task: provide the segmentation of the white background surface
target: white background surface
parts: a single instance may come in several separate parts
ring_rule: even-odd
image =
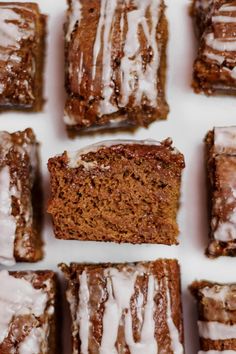
[[[194,94],[190,86],[196,42],[193,32],[192,22],[188,14],[189,1],[185,0],[166,0],[170,34],[168,61],[168,73],[167,96],[170,107],[170,113],[167,121],[153,123],[148,129],[138,129],[135,134],[127,133],[115,133],[105,134],[99,133],[70,140],[67,136],[62,118],[64,101],[64,71],[63,32],[62,28],[65,18],[66,0],[38,0],[42,12],[49,15],[45,77],[45,96],[47,100],[43,113],[36,114],[6,113],[0,115],[0,129],[9,131],[22,130],[27,127],[32,127],[41,143],[42,168],[45,197],[45,205],[48,197],[48,174],[46,165],[48,158],[67,150],[73,150],[102,140],[120,138],[143,139],[150,138],[160,140],[169,136],[173,138],[174,145],[185,154],[186,168],[183,175],[181,205],[178,217],[181,231],[180,236],[180,245],[171,247],[154,245],[120,245],[100,243],[56,240],[53,234],[50,218],[46,215],[44,228],[45,252],[44,260],[35,264],[19,264],[13,269],[43,269],[48,268],[56,270],[58,262],[88,262],[153,260],[160,257],[177,258],[181,264],[182,276],[182,292],[184,319],[186,354],[196,354],[198,347],[198,336],[196,324],[196,311],[194,302],[187,289],[188,285],[195,279],[205,279],[225,282],[230,281],[236,282],[236,259],[226,257],[222,257],[216,260],[210,260],[205,257],[204,252],[207,242],[207,221],[205,179],[203,159],[203,145],[202,141],[207,131],[214,126],[226,126],[233,125],[235,121],[236,99],[231,97],[206,97]],[[67,315],[63,326],[64,348],[59,354],[70,354],[68,323]],[[64,301],[61,307],[66,307]]]

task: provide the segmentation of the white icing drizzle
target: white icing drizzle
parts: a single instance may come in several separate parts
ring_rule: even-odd
[[[78,72],[78,81],[79,85],[81,84],[83,77],[83,52],[81,52],[80,57],[80,62]]]
[[[226,350],[220,351],[214,350],[211,350],[207,351],[198,351],[198,354],[235,354],[236,352],[236,351],[232,350]]]
[[[82,271],[84,272],[79,276],[80,283],[79,292],[79,304],[77,312],[77,322],[79,326],[79,334],[81,341],[81,349],[80,347],[81,354],[88,354],[88,346],[89,330],[90,326],[89,313],[89,292],[87,280],[87,276],[86,271]]]
[[[82,6],[80,2],[80,0],[69,0],[71,1],[70,8],[68,16],[68,27],[66,37],[66,41],[69,41],[72,33],[77,22],[77,20],[79,24],[82,18]]]
[[[236,156],[236,126],[231,126],[229,127],[215,127],[214,130],[214,149],[215,153],[222,153],[226,152],[226,153],[230,151],[231,156],[234,152]]]
[[[101,5],[100,16],[96,36],[93,52],[93,65],[92,78],[94,78],[96,73],[96,64],[98,55],[101,47],[101,43],[103,43],[102,68],[102,85],[103,87],[102,92],[103,100],[101,100],[99,110],[99,115],[110,114],[118,111],[118,107],[113,105],[111,102],[111,98],[114,91],[114,85],[112,85],[112,73],[113,71],[111,65],[112,43],[111,39],[112,35],[112,26],[114,19],[116,9],[117,5],[117,0],[101,0]]]
[[[218,322],[214,321],[198,321],[199,334],[202,338],[214,340],[221,340],[232,339],[236,337],[236,324],[232,325]]]
[[[236,17],[227,16],[223,16],[219,15],[220,16],[214,16],[212,17],[212,21],[215,23],[235,23],[236,21]]]
[[[174,354],[183,354],[184,352],[183,346],[179,338],[179,332],[175,325],[172,317],[171,304],[170,295],[170,291],[167,286],[166,296],[167,302],[167,325],[168,325],[171,342],[171,348]]]
[[[226,4],[225,4],[221,6],[220,10],[223,11],[233,12],[236,11],[236,6],[230,6]]]
[[[209,287],[207,286],[200,290],[204,297],[212,299],[216,301],[219,301],[224,302],[228,293],[229,293],[230,289],[230,287],[226,285],[219,286],[215,285],[217,286]]]
[[[205,51],[204,54],[206,57],[213,61],[215,61],[219,63],[220,64],[222,64],[225,59],[224,56],[217,54],[216,54],[212,52]]]
[[[45,338],[45,331],[40,327],[36,327],[31,330],[29,334],[20,344],[18,349],[19,353],[20,354],[41,354],[41,345]],[[46,351],[43,351],[43,353],[46,353]]]
[[[1,344],[8,334],[9,327],[11,320],[12,322],[13,317],[26,315],[31,314],[35,315],[37,317],[43,315],[48,299],[47,293],[46,293],[41,289],[35,289],[30,282],[23,278],[16,278],[10,275],[5,269],[0,272],[0,285],[1,283],[0,292],[0,342]],[[31,339],[32,344],[32,336]]]
[[[14,191],[10,185],[10,171],[8,165],[0,169],[0,228],[1,232],[0,239],[0,263],[4,264],[9,266],[15,264],[14,253],[14,245],[16,226],[16,222],[15,218],[11,214],[12,210],[12,206],[11,196],[14,195]]]
[[[141,0],[134,0],[133,4],[138,8],[127,13],[128,29],[126,36],[124,48],[124,55],[121,60],[121,92],[122,96],[121,103],[122,107],[128,104],[130,96],[134,95],[136,103],[140,104],[144,95],[148,100],[150,105],[157,107],[157,73],[160,58],[156,38],[156,32],[159,19],[160,9],[160,0],[149,0],[145,1]],[[140,44],[138,35],[140,26],[141,26],[147,41],[147,47],[151,48],[152,52],[152,58],[151,62],[147,64],[144,70],[142,56],[140,50]],[[151,16],[151,31],[149,28],[148,22],[146,14],[149,9]]]
[[[215,38],[213,33],[210,33],[206,35],[205,39],[208,46],[217,51],[223,52],[226,51],[236,51],[236,40],[226,41],[225,41]]]

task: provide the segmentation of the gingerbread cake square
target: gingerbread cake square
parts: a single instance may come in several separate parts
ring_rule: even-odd
[[[137,243],[148,243],[177,244],[179,231],[176,218],[179,203],[181,176],[184,165],[184,156],[174,148],[169,138],[160,143],[152,140],[144,141],[128,141],[116,140],[99,143],[74,152],[65,152],[59,156],[49,159],[48,166],[50,174],[51,196],[48,207],[48,211],[52,216],[56,238],[67,239]]]
[[[166,51],[168,32],[164,0],[157,1],[153,0],[145,1],[132,0],[128,2],[124,0],[115,1],[101,0],[68,0],[67,21],[65,25],[65,45],[66,79],[65,84],[67,96],[64,119],[68,128],[74,130],[104,128],[116,128],[120,126],[146,126],[153,121],[166,118],[169,110],[165,97]]]
[[[21,271],[9,272],[3,269],[0,273],[0,313],[1,317],[0,336],[0,352],[3,354],[17,353],[18,354],[57,354],[56,312],[57,294],[57,290],[55,273],[51,271]]]
[[[174,260],[162,260],[150,262],[141,262],[133,264],[105,264],[91,265],[72,263],[69,267],[64,264],[60,265],[68,282],[67,293],[67,299],[70,306],[72,322],[72,330],[73,354],[92,353],[143,353],[147,354],[152,353],[184,354],[182,312],[180,289],[180,272],[178,262]]]
[[[198,55],[194,63],[193,76],[193,86],[196,92],[203,92],[209,95],[216,93],[236,94],[236,0],[229,1],[221,0],[193,0],[192,13],[196,23],[199,41]]]
[[[43,103],[43,78],[44,44],[45,29],[46,17],[40,13],[37,3],[24,2],[0,2],[0,110],[20,110],[41,111]]]
[[[215,353],[230,354],[236,353],[236,308],[235,304],[236,292],[236,284],[221,284],[204,281],[195,281],[190,287],[191,292],[197,300],[198,314],[198,325],[200,341],[200,349],[199,354]]]
[[[223,255],[228,256],[236,256],[236,169],[236,127],[218,127],[208,133],[205,140],[206,146],[206,156],[208,183],[210,218],[210,243],[207,250],[207,254],[211,257],[215,257]]]
[[[34,134],[31,129],[26,129],[25,131],[12,133],[4,132],[0,132],[0,231],[0,263],[7,265],[11,265],[18,261],[34,262],[42,258],[42,247],[40,235],[41,223],[41,204],[42,200],[40,183],[38,145]]]

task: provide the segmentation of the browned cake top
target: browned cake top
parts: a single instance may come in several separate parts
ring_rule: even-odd
[[[207,66],[203,68],[199,61],[195,69],[198,73],[199,79],[207,75],[207,70],[210,70],[211,74],[208,78],[210,82],[214,82],[214,88],[225,89],[224,82],[226,87],[235,85],[236,77],[236,1],[220,0],[198,0],[194,2],[194,10],[193,12],[196,17],[201,40],[200,48],[198,54],[198,60],[203,60]],[[217,71],[220,66],[221,72]]]
[[[128,1],[120,0],[109,1],[105,0],[69,0],[68,20],[66,26],[66,56],[68,65],[66,86],[68,93],[84,101],[80,108],[81,112],[87,104],[92,112],[100,117],[118,112],[128,106],[132,109],[142,106],[157,108],[160,100],[164,98],[163,88],[158,73],[161,63],[161,54],[165,46],[163,38],[164,32],[160,26],[160,22],[163,18],[164,4],[163,0],[150,0],[144,1],[132,0]],[[65,118],[67,124],[76,124],[71,116]]]
[[[55,295],[55,274],[49,271],[27,272],[11,272],[9,273],[5,270],[1,270],[0,275],[0,352],[4,354],[14,353],[15,354],[46,354],[50,353],[49,345],[50,323],[51,319],[54,315]]]
[[[3,107],[11,106],[13,103],[20,106],[31,107],[35,100],[34,94],[35,86],[34,82],[36,66],[36,57],[34,57],[34,48],[38,46],[40,38],[37,32],[37,27],[40,16],[38,6],[37,4],[29,3],[5,2],[0,2],[0,105]]]
[[[65,265],[61,266],[69,281],[67,296],[71,308],[73,323],[73,354],[82,353],[98,353],[106,354],[110,353],[137,354],[153,354],[165,352],[169,354],[180,354],[184,352],[183,344],[182,320],[179,281],[179,268],[177,262],[173,260],[161,260],[148,263],[126,264],[84,265],[72,264],[68,269]]]
[[[191,291],[198,301],[199,319],[198,323],[201,349],[208,350],[219,350],[212,353],[227,353],[231,354],[236,352],[236,284],[219,284],[206,281],[201,281],[199,282],[194,282],[190,288]],[[226,349],[226,352],[222,351]]]
[[[14,256],[26,257],[33,252],[32,248],[31,239],[33,224],[33,215],[31,194],[31,190],[33,186],[38,163],[37,152],[37,143],[33,132],[30,128],[24,131],[11,134],[7,132],[0,132],[0,222],[1,231],[0,238],[0,263],[9,265],[15,262]]]

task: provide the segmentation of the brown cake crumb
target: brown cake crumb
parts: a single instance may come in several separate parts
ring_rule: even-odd
[[[172,141],[168,139],[160,143],[153,141],[112,141],[99,143],[73,153],[65,152],[60,156],[49,159],[48,166],[51,177],[51,197],[48,207],[48,211],[52,216],[56,238],[69,239],[139,243],[161,243],[170,245],[178,243],[177,236],[179,232],[176,217],[179,202],[181,173],[184,166],[184,156],[171,146]]]

